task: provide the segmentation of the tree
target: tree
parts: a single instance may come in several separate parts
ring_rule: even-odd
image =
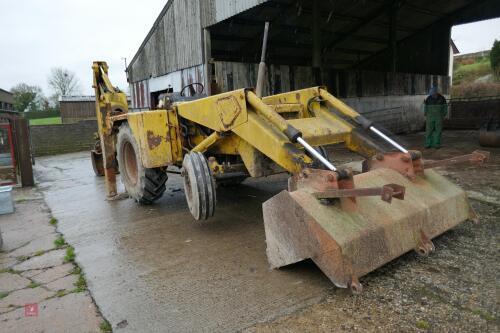
[[[32,86],[25,83],[20,83],[12,88],[11,91],[14,96],[14,109],[19,112],[32,111],[39,111],[43,109],[45,104],[46,99],[45,98],[40,87],[35,85]]]
[[[78,80],[75,74],[68,70],[61,67],[56,67],[51,69],[51,72],[48,79],[48,83],[52,90],[54,95],[58,98],[62,96],[77,94],[80,92],[80,85]]]
[[[491,66],[493,71],[496,75],[500,75],[500,41],[496,40],[495,40],[492,48],[490,54],[490,58]]]

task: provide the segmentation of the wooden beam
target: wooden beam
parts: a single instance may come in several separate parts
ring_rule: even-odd
[[[409,39],[420,33],[421,33],[430,28],[431,26],[447,21],[449,22],[450,26],[453,24],[453,20],[458,16],[464,13],[463,12],[481,5],[488,0],[474,0],[473,2],[468,4],[461,8],[460,8],[449,14],[421,29],[416,33],[396,41],[396,45]],[[387,51],[387,47],[359,61],[350,68],[357,68],[362,65],[368,63],[373,59]]]
[[[356,25],[350,29],[344,32],[345,36],[338,37],[331,41],[327,46],[324,51],[326,53],[340,43],[348,39],[350,36],[355,34],[365,27],[371,24],[381,16],[387,13],[388,8],[393,5],[394,1],[395,2],[399,0],[387,0],[380,6],[374,10],[370,12],[370,14],[360,23]]]
[[[332,11],[331,12],[323,11],[321,15],[321,19],[328,24],[327,20],[332,18],[337,21],[341,21],[357,23],[364,22],[365,18],[351,15],[343,13],[339,13]],[[398,25],[397,28],[398,31],[410,32],[414,32],[418,29],[402,25]],[[303,7],[302,12],[303,15],[312,16],[313,12],[312,8]],[[270,1],[265,3],[271,7],[282,6],[281,2],[277,5],[271,5],[276,2],[276,1]],[[375,23],[376,26],[384,28],[388,28],[389,26],[388,24],[380,22],[381,23]]]

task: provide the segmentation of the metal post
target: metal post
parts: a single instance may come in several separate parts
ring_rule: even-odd
[[[211,65],[212,67],[211,60],[211,37],[210,30],[204,28],[203,33],[203,44],[204,52],[203,54],[204,58],[204,62],[205,90],[209,96],[212,95],[211,86],[212,80],[211,75],[212,77]]]
[[[21,179],[21,183],[23,187],[31,186],[35,185],[32,166],[32,156],[33,152],[31,151],[29,122],[26,118],[15,117],[11,122],[13,125],[15,132],[15,137],[14,139],[16,147],[17,153],[17,159]]]
[[[261,60],[259,64],[259,65],[256,88],[256,94],[259,98],[262,97],[265,74],[266,68],[265,59],[266,55],[267,43],[269,28],[269,22],[266,22],[265,25],[262,50],[261,56]]]

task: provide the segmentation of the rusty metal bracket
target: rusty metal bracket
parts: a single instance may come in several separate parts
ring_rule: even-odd
[[[450,158],[442,160],[430,161],[424,161],[424,168],[426,169],[451,165],[469,162],[473,164],[481,164],[489,160],[490,152],[486,151],[477,150],[473,152],[473,153]]]
[[[390,152],[384,154],[380,153],[375,155],[373,159],[367,160],[364,167],[364,171],[374,170],[382,168],[387,168],[392,169],[398,172],[412,181],[415,180],[417,173],[415,169],[414,170],[414,165],[418,165],[419,157],[415,158],[415,154],[396,152]]]
[[[435,251],[435,247],[433,243],[427,235],[421,230],[421,238],[419,242],[417,247],[415,248],[415,252],[419,255],[424,257],[429,255],[430,253]]]
[[[386,202],[391,203],[393,197],[400,200],[404,200],[405,188],[402,186],[395,184],[387,184],[381,187],[362,188],[344,189],[332,189],[324,191],[311,193],[317,199],[322,199],[345,198],[367,196],[376,196],[380,195],[382,200]]]

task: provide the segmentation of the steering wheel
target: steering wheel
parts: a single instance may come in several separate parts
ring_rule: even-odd
[[[204,86],[203,84],[198,82],[194,82],[183,87],[180,93],[180,95],[184,97],[185,95],[184,93],[187,88],[190,88],[190,91],[192,95],[197,94],[202,94],[204,91]],[[195,86],[201,87],[201,91],[199,92],[196,91]]]

